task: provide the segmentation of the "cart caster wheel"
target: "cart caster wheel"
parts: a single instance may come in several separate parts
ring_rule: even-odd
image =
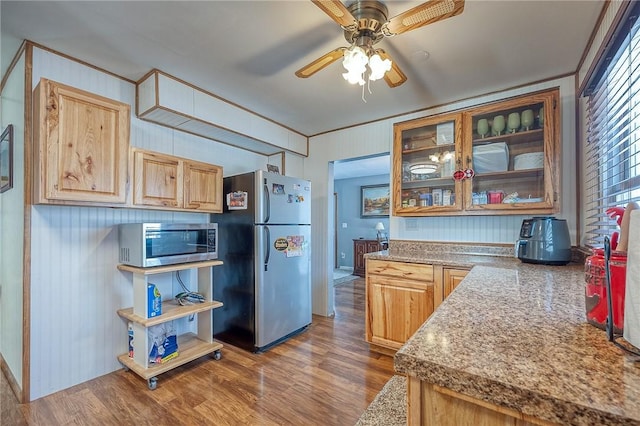
[[[150,390],[155,390],[157,386],[157,378],[155,377],[151,377],[153,378],[148,379],[148,386]]]
[[[218,361],[219,360],[222,358],[222,354],[220,350],[216,350],[213,354],[213,356],[214,360]]]

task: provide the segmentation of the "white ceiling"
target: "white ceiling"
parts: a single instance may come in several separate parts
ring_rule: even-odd
[[[467,0],[463,14],[382,41],[377,45],[388,52],[408,77],[408,82],[392,90],[382,81],[375,82],[363,103],[361,88],[347,84],[342,77],[342,67],[339,61],[305,80],[293,75],[296,70],[333,49],[346,45],[341,28],[309,0],[287,1],[2,1],[0,5],[3,73],[22,39],[27,39],[135,81],[154,67],[280,123],[307,136],[575,72],[604,3],[600,0],[510,1]],[[421,3],[416,1],[386,1],[391,17]]]

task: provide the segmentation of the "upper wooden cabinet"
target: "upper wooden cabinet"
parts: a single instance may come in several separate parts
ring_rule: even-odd
[[[183,186],[184,207],[188,209],[195,209],[221,213],[223,208],[222,186],[223,172],[222,167],[204,163],[188,160],[184,160],[183,165],[184,188]]]
[[[472,167],[476,173],[475,177],[465,181],[465,198],[464,207],[467,213],[480,214],[520,214],[525,213],[540,214],[557,212],[559,204],[559,147],[560,133],[558,100],[559,89],[519,97],[474,109],[464,113],[465,142],[464,147],[465,167]],[[483,122],[487,123],[488,133],[482,128]]]
[[[462,163],[462,114],[447,114],[394,124],[394,197],[393,214],[398,215],[451,214],[462,210],[462,183],[452,178],[454,171],[460,168]]]
[[[36,88],[34,94],[34,146],[36,170],[34,178],[34,203],[71,204],[122,204],[126,203],[127,170],[130,124],[130,105],[42,78]]]
[[[137,149],[133,151],[134,161],[134,192],[133,201],[134,205],[173,210],[194,210],[218,213],[222,212],[222,167],[164,154]]]
[[[520,214],[545,214],[557,212],[559,204],[559,89],[555,89],[525,95],[462,111],[456,114],[445,114],[394,124],[394,200],[393,213],[398,216]]]

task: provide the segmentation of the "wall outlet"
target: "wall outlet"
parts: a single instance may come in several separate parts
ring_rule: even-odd
[[[341,252],[341,258],[344,259],[346,258],[346,254],[343,252]]]
[[[347,223],[342,223],[342,228],[347,228]]]

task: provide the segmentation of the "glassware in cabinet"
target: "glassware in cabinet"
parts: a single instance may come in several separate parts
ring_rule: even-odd
[[[462,118],[461,114],[447,114],[394,124],[394,199],[393,214],[398,215],[419,215],[460,210],[462,206],[461,187],[460,182],[453,180],[453,173],[461,166]]]
[[[537,213],[551,213],[556,211],[558,187],[557,155],[558,131],[558,112],[557,107],[558,89],[535,93],[477,108],[465,113],[465,167],[473,168],[476,176],[465,181],[465,196],[464,209],[469,212],[490,212],[507,214],[513,210],[520,211],[525,210]]]

